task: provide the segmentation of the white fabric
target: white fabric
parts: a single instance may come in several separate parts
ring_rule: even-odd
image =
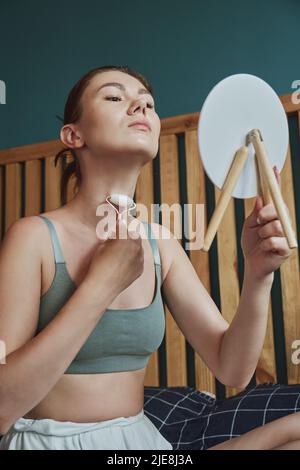
[[[8,432],[4,435],[0,441],[0,450],[107,450],[120,450],[124,449],[139,450],[173,450],[172,446],[162,435],[147,416],[144,413],[144,408],[136,416],[114,418],[114,419],[92,423],[79,423],[67,421],[58,421],[51,419],[43,419],[35,420],[24,418],[18,419]]]

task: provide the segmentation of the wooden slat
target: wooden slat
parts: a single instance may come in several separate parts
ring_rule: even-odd
[[[279,97],[284,108],[286,113],[289,115],[293,115],[298,113],[300,110],[300,103],[298,103],[294,102],[293,98],[293,94],[287,94]],[[298,92],[298,96],[299,98],[299,94]]]
[[[42,177],[41,168],[41,160],[33,160],[25,162],[25,216],[38,215],[41,211],[41,199],[42,201],[41,186]]]
[[[161,135],[172,135],[186,132],[187,130],[191,130],[196,129],[198,123],[199,117],[199,112],[194,112],[196,113],[191,113],[183,115],[166,118],[161,120]]]
[[[4,150],[0,150],[0,165],[4,165],[13,163],[20,162],[42,158],[51,156],[55,154],[64,147],[61,141],[57,140],[53,140],[39,143],[6,149]]]
[[[12,223],[21,217],[21,175],[20,166],[17,162],[6,166],[5,199],[5,211],[6,215],[5,226],[5,230],[6,232]]]
[[[292,255],[280,266],[280,271],[282,291],[282,301],[284,321],[286,352],[287,362],[288,382],[292,384],[300,383],[300,368],[298,364],[293,364],[291,356],[293,351],[292,346],[293,341],[300,339],[300,298],[299,257],[298,249],[292,249]],[[296,230],[296,221],[293,182],[291,162],[291,153],[289,147],[287,158],[281,174],[281,191],[286,205],[289,211],[293,229]]]
[[[137,217],[138,219],[149,223],[154,222],[154,218],[152,214],[152,204],[154,204],[153,175],[153,166],[151,161],[142,168],[137,182],[135,195],[135,199],[137,206]],[[148,363],[144,382],[145,386],[159,386],[159,357],[158,350],[155,350],[151,355]],[[143,206],[147,209],[147,214],[144,214],[142,210]]]
[[[62,168],[62,164],[61,159],[58,160],[56,168],[54,165],[54,157],[49,157],[45,159],[45,210],[50,211],[55,209],[61,206],[60,193],[60,183]]]
[[[192,217],[188,219],[189,225],[188,235],[196,232],[196,224],[203,224],[204,234],[206,230],[206,220],[197,220],[196,215],[196,204],[203,204],[206,208],[205,180],[205,176],[202,162],[200,159],[197,141],[197,134],[196,130],[192,130],[185,133],[185,143],[186,163],[187,179],[188,183],[187,188],[187,196],[188,204],[192,204]],[[209,254],[200,249],[191,249],[189,252],[190,260],[199,278],[210,295],[209,258]],[[198,390],[207,391],[214,394],[216,393],[216,384],[215,379],[212,373],[198,354],[196,352],[195,357],[195,363],[196,387]],[[188,240],[192,241],[190,235]]]
[[[178,161],[177,139],[175,135],[168,135],[160,137],[160,169],[161,191],[161,203],[167,205],[169,209],[174,204],[180,203]],[[167,307],[165,305],[166,315],[166,336],[167,358],[167,382],[168,386],[185,386],[187,383],[187,373],[186,358],[185,339],[182,333]],[[178,239],[182,233],[181,220],[171,212],[171,220],[169,220],[168,211],[163,208],[162,213],[162,225],[166,226]]]
[[[270,296],[268,312],[268,318],[266,334],[262,353],[257,366],[256,371],[256,382],[259,384],[267,382],[277,382],[276,365],[275,358],[274,335],[273,326],[272,311],[271,296]],[[245,219],[249,216],[253,209],[255,204],[256,198],[252,198],[244,199]]]
[[[217,234],[218,259],[219,273],[219,283],[220,293],[221,311],[223,316],[230,325],[236,313],[239,303],[240,296],[239,291],[238,265],[237,252],[237,246],[235,226],[234,199],[231,198],[220,224]],[[231,396],[235,394],[239,391],[236,388],[226,387],[226,396]],[[216,205],[221,192],[215,185],[215,199]]]

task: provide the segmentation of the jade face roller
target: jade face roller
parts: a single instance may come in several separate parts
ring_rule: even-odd
[[[128,212],[136,208],[136,205],[132,198],[126,195],[117,193],[113,193],[106,198],[106,202],[112,206],[110,207],[113,207],[117,214],[118,220],[119,218],[120,220],[124,213]],[[118,206],[120,208],[118,209],[123,208],[122,212],[119,210],[114,206]]]

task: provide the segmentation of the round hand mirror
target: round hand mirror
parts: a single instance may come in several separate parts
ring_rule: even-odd
[[[198,145],[205,172],[214,185],[221,190],[235,154],[239,148],[246,145],[246,135],[253,129],[259,129],[261,133],[269,160],[271,166],[276,165],[280,173],[284,164],[287,154],[289,134],[286,114],[279,98],[273,89],[263,80],[255,76],[247,74],[237,74],[228,77],[219,82],[210,92],[205,101],[201,110],[198,125]],[[253,146],[249,144],[249,151],[247,160],[231,195],[237,198],[249,198],[259,195],[255,157],[255,152]]]

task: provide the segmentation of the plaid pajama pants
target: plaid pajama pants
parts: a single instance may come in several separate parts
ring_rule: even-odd
[[[267,383],[254,386],[232,397],[222,400],[218,400],[205,393],[190,387],[145,387],[144,402],[144,412],[167,440],[172,444],[174,450],[204,450],[222,442],[243,434],[253,429],[284,416],[300,410],[300,384],[290,385]]]

